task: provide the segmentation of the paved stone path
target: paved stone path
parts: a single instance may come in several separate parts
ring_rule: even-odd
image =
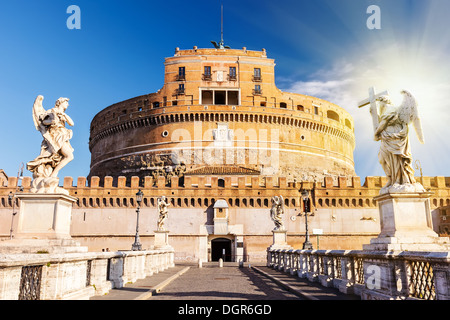
[[[159,293],[149,298],[149,300],[299,300],[300,298],[294,294],[282,288],[274,282],[269,280],[247,267],[240,268],[235,265],[226,265],[221,268],[214,266],[200,268],[196,267],[191,267],[186,273],[179,277],[168,285]]]
[[[112,290],[106,295],[93,297],[89,300],[148,300],[152,301],[165,300],[300,300],[360,300],[357,296],[341,294],[337,289],[324,287],[281,271],[275,270],[262,265],[238,267],[235,263],[225,263],[221,269],[215,263],[204,265],[203,269],[195,265],[179,265],[135,282],[127,284],[122,288]]]

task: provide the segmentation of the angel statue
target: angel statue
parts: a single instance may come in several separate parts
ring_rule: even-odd
[[[379,102],[378,126],[376,126],[374,135],[375,141],[381,141],[379,156],[379,161],[387,177],[387,184],[381,189],[380,194],[391,192],[426,192],[421,184],[416,182],[412,165],[413,160],[410,149],[409,132],[409,125],[412,123],[419,141],[423,144],[424,138],[421,123],[418,112],[418,104],[416,100],[410,92],[402,89],[403,101],[401,105],[396,107],[392,104],[388,95],[382,95],[375,100]]]
[[[68,194],[68,191],[58,187],[59,179],[56,177],[61,169],[74,159],[73,150],[70,144],[70,140],[73,134],[71,130],[66,128],[65,124],[73,126],[74,122],[65,112],[68,106],[69,98],[60,98],[55,102],[55,107],[46,111],[42,106],[43,96],[39,95],[34,102],[33,111],[33,119],[36,129],[42,134],[43,138],[40,155],[35,159],[27,163],[27,169],[33,173],[33,180],[30,192],[37,193],[63,193]]]
[[[171,204],[167,203],[166,198],[165,196],[161,196],[163,197],[157,199],[157,206],[159,214],[159,216],[157,224],[157,231],[165,231],[164,224],[164,222],[168,216],[168,208],[170,205]]]
[[[281,196],[276,196],[272,197],[272,207],[270,211],[270,214],[271,218],[275,224],[275,228],[273,230],[275,231],[280,230],[284,230],[284,224],[283,226],[282,216],[284,212],[284,201],[282,196],[280,195]]]

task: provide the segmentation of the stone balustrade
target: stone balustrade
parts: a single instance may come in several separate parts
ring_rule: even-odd
[[[267,266],[284,271],[302,278],[306,278],[310,281],[317,282],[326,287],[333,287],[344,293],[359,295],[364,300],[450,300],[450,252],[402,252],[327,250],[268,250]]]
[[[112,288],[122,288],[125,284],[134,282],[174,266],[174,254],[173,249],[163,250],[129,251],[110,252],[55,254],[28,254],[0,255],[0,300],[65,300],[88,299],[93,296],[107,294]]]

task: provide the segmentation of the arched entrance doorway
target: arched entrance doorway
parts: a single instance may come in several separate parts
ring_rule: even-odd
[[[232,261],[231,250],[231,246],[232,242],[230,239],[224,238],[217,238],[212,240],[211,241],[211,261],[217,261],[221,258],[223,258],[223,261]]]

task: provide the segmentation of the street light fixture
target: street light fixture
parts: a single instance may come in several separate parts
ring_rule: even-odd
[[[142,250],[142,246],[140,242],[139,233],[139,219],[140,207],[143,197],[143,192],[139,189],[140,190],[136,193],[137,209],[136,208],[137,217],[136,230],[135,241],[132,246],[132,251],[140,251]]]
[[[302,200],[303,200],[305,219],[305,241],[302,248],[304,250],[313,250],[313,248],[312,243],[311,243],[309,238],[308,223],[307,218],[310,212],[310,204],[309,191],[305,189],[304,188],[301,192]]]

